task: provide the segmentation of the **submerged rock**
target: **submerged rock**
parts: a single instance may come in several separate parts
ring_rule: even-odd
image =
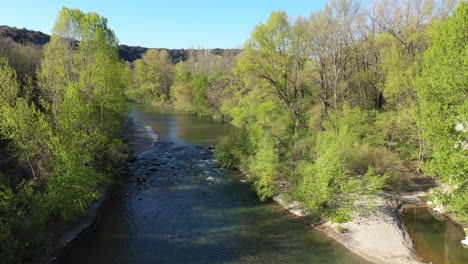
[[[146,178],[142,177],[136,177],[137,184],[138,183],[142,183],[146,182]]]

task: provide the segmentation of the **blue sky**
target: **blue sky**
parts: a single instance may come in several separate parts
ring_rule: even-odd
[[[62,6],[80,9],[87,12],[94,11],[107,18],[110,26],[115,32],[121,44],[136,45],[154,48],[188,48],[198,46],[202,46],[206,48],[236,48],[241,47],[250,34],[254,26],[261,22],[265,22],[272,11],[285,10],[290,16],[307,16],[313,11],[321,9],[327,0],[236,0],[232,1],[214,0],[163,0],[146,1],[140,0],[113,1],[103,0],[0,0],[0,25],[6,25],[37,30],[49,34],[52,28],[58,12]]]

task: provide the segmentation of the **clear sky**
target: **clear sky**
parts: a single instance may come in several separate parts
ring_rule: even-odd
[[[50,35],[54,22],[61,7],[78,8],[87,12],[94,11],[107,18],[110,26],[115,32],[121,44],[125,44],[155,48],[188,48],[198,46],[206,48],[237,48],[241,47],[250,34],[254,26],[261,22],[265,22],[272,11],[284,10],[291,16],[307,16],[313,11],[323,8],[326,0],[236,0],[232,1],[218,0],[128,0],[124,1],[114,0],[0,0],[0,25],[5,25],[41,31]]]

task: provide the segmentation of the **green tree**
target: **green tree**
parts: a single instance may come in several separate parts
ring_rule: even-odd
[[[430,48],[425,53],[422,79],[418,91],[421,102],[422,117],[421,123],[424,129],[424,134],[432,148],[431,160],[427,164],[428,173],[438,176],[448,187],[446,191],[439,190],[437,196],[444,205],[458,213],[460,219],[468,220],[468,180],[467,176],[468,122],[468,89],[468,3],[463,0],[450,18],[436,27]]]
[[[150,49],[143,55],[142,59],[136,60],[134,63],[134,71],[135,87],[131,87],[129,91],[136,90],[136,94],[134,100],[139,101],[144,101],[153,100],[162,103],[170,101],[170,89],[175,77],[175,73],[169,53],[165,50],[160,50]]]
[[[289,23],[287,15],[283,10],[278,12],[272,12],[266,24],[260,24],[256,26],[252,33],[251,37],[246,43],[243,54],[238,63],[239,70],[244,72],[245,76],[259,79],[264,83],[263,88],[268,92],[275,94],[280,102],[290,111],[292,117],[295,121],[296,127],[303,125],[304,119],[303,107],[302,107],[306,86],[298,80],[299,71],[303,68],[305,55],[300,52],[302,44],[298,36],[301,31],[296,29]]]
[[[124,75],[126,70],[118,55],[117,40],[112,30],[107,26],[107,20],[95,13],[85,13],[80,10],[63,8],[59,13],[50,42],[45,48],[45,56],[39,76],[43,99],[43,105],[49,114],[48,118],[50,125],[48,145],[52,152],[52,157],[49,161],[50,177],[44,199],[44,217],[64,218],[68,219],[83,211],[86,207],[97,195],[96,186],[112,175],[115,166],[122,158],[122,142],[118,139],[122,128],[121,123],[125,115],[125,104],[124,89],[127,84]]]

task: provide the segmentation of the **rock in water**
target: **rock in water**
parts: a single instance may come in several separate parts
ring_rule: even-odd
[[[146,178],[142,177],[136,177],[137,184],[138,183],[142,183],[146,182]]]
[[[466,236],[464,240],[461,240],[461,242],[463,246],[463,247],[468,248],[468,236]]]

